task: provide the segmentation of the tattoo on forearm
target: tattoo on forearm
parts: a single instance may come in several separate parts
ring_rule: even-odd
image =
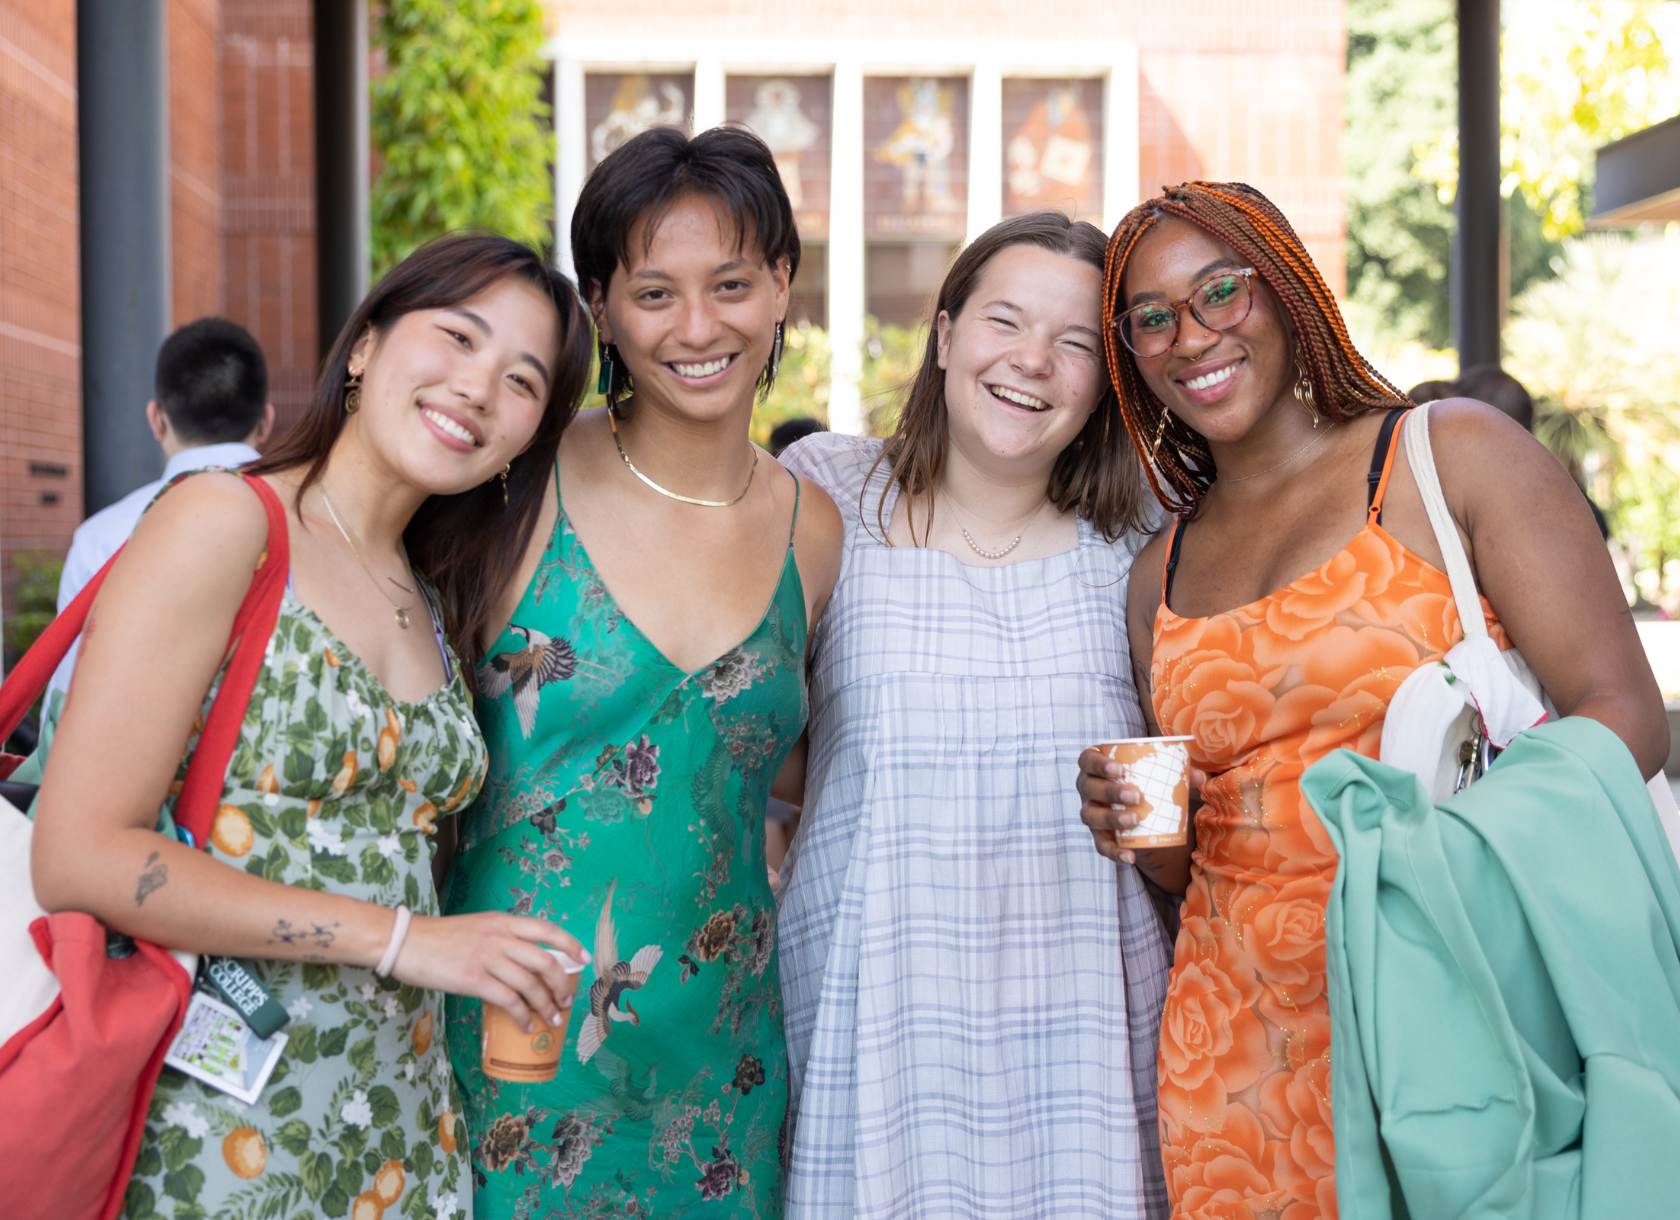
[[[312,923],[307,926],[294,924],[285,919],[278,919],[268,943],[308,948],[317,951],[329,950],[335,940],[338,923]],[[320,952],[305,953],[305,960],[317,962],[325,960]]]
[[[167,864],[162,863],[159,852],[153,852],[148,855],[144,869],[138,880],[135,895],[135,903],[137,907],[143,906],[147,897],[167,884],[168,878]]]

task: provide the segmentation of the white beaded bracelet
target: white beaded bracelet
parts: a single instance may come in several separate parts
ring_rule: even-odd
[[[375,968],[375,973],[380,977],[388,977],[396,963],[411,923],[412,913],[406,905],[399,905],[395,910],[395,919],[388,943],[383,955]]]

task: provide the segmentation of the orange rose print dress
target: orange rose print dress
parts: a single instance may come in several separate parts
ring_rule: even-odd
[[[1414,667],[1437,658],[1463,637],[1447,577],[1382,529],[1381,508],[1404,408],[1386,419],[1371,464],[1368,524],[1323,566],[1248,605],[1203,619],[1178,616],[1168,606],[1183,524],[1175,523],[1153,637],[1152,692],[1160,731],[1193,736],[1192,759],[1210,775],[1196,820],[1197,843],[1162,1023],[1159,1068],[1162,1144],[1173,1216],[1302,1220],[1336,1217],[1324,915],[1338,856],[1297,786],[1304,769],[1341,746],[1375,757],[1389,699]],[[1490,631],[1504,648],[1505,638],[1484,600]]]

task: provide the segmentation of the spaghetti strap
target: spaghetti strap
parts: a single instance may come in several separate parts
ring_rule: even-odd
[[[1402,407],[1391,410],[1385,419],[1374,448],[1368,479],[1368,522],[1381,524],[1382,506],[1395,456],[1398,451],[1399,429],[1411,408]]]
[[[1172,586],[1181,552],[1183,516],[1174,515],[1172,522],[1167,554],[1164,559],[1162,582],[1162,604],[1170,610],[1170,598]]]
[[[790,475],[795,481],[795,498],[789,530],[787,547],[791,550],[794,545],[802,486],[799,477],[790,471]]]

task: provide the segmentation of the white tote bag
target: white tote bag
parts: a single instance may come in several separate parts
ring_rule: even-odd
[[[1380,761],[1417,774],[1434,800],[1443,800],[1478,776],[1485,767],[1488,746],[1503,750],[1518,733],[1544,720],[1552,709],[1531,669],[1515,649],[1500,650],[1488,634],[1474,575],[1442,492],[1429,438],[1429,403],[1415,408],[1403,431],[1408,460],[1443,559],[1465,638],[1438,662],[1418,667],[1398,688],[1385,717],[1379,753]],[[1676,859],[1680,862],[1680,812],[1665,774],[1659,774],[1647,784],[1657,815]]]

